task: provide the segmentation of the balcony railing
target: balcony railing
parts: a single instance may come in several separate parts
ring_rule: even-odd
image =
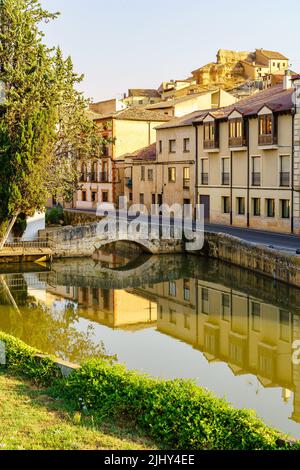
[[[252,175],[252,186],[260,186],[261,184],[261,173],[259,172],[253,172]]]
[[[246,139],[243,137],[230,137],[229,140],[229,147],[245,147],[247,144]]]
[[[285,187],[289,187],[290,185],[290,172],[280,172],[280,186]]]
[[[204,185],[208,185],[209,176],[208,173],[202,173],[201,176],[201,184]]]
[[[228,172],[223,172],[222,175],[222,185],[229,185],[230,183],[230,173]]]
[[[204,140],[204,149],[207,150],[211,150],[218,149],[219,147],[219,142],[216,140]]]
[[[259,135],[258,138],[258,144],[261,146],[273,145],[277,145],[278,141],[277,136],[276,136],[272,134],[267,134],[265,135]]]

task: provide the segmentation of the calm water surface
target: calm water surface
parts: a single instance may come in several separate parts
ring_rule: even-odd
[[[300,290],[280,284],[276,284],[271,280],[219,262],[191,256],[132,257],[100,252],[92,259],[66,260],[54,263],[51,268],[37,264],[24,267],[24,272],[15,272],[16,266],[2,267],[0,275],[0,329],[7,332],[44,351],[75,362],[87,357],[109,354],[116,355],[119,362],[154,376],[192,378],[219,396],[227,398],[234,406],[254,409],[264,421],[300,439],[300,367],[292,364],[292,342],[300,338]]]

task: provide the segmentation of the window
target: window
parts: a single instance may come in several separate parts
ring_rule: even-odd
[[[169,182],[176,182],[176,168],[174,167],[169,167],[168,170],[168,178]]]
[[[84,201],[84,203],[87,199],[86,191],[82,191],[82,201]]]
[[[170,308],[169,312],[170,316],[170,323],[174,325],[176,325],[176,312],[175,310],[171,310]]]
[[[172,139],[173,140],[169,140],[169,153],[175,153],[176,151],[176,140]]]
[[[260,161],[260,157],[252,157],[252,186],[260,186],[261,184],[261,180]]]
[[[286,187],[290,186],[290,156],[280,156],[280,186]]]
[[[266,213],[267,217],[275,217],[275,200],[273,199],[266,199]]]
[[[208,185],[209,174],[208,172],[209,164],[209,160],[207,159],[201,159],[201,184],[204,185]]]
[[[224,214],[226,214],[230,213],[230,200],[229,196],[226,196],[222,197],[222,210]]]
[[[155,205],[156,203],[156,194],[152,194],[152,204]]]
[[[149,181],[153,181],[153,169],[148,169],[148,179]]]
[[[226,321],[230,321],[231,316],[230,301],[230,296],[231,295],[222,293],[221,301],[222,309],[222,319]]]
[[[273,61],[273,67],[277,66],[276,65],[275,61],[274,63]]]
[[[273,129],[273,119],[271,114],[267,114],[269,115],[265,115],[259,116],[259,135],[272,135]]]
[[[183,141],[183,151],[186,152],[190,152],[190,139],[188,138],[184,138]]]
[[[243,122],[242,118],[238,118],[236,119],[230,119],[229,122],[229,134],[230,138],[241,138],[243,135]]]
[[[170,282],[169,283],[169,295],[173,297],[176,297],[176,282],[172,281]]]
[[[132,201],[133,199],[133,193],[131,192],[129,192],[129,201]]]
[[[252,210],[253,216],[260,216],[261,214],[261,202],[260,198],[253,198],[252,201]]]
[[[207,288],[202,288],[201,292],[202,308],[202,312],[206,314],[209,314],[209,292]]]
[[[281,211],[280,209],[281,214],[281,218],[286,219],[290,218],[290,200],[280,200],[280,205]]]
[[[159,152],[161,155],[162,151],[162,142],[160,139],[159,144]]]
[[[230,159],[228,158],[223,158],[222,161],[222,185],[229,185],[230,183]]]
[[[139,200],[140,198],[140,204],[142,204],[143,206],[144,202],[144,193],[140,193]]]
[[[251,309],[252,323],[252,327],[254,331],[259,332],[260,330],[260,320],[261,316],[260,305],[258,302],[253,302],[252,300],[251,305]]]
[[[93,190],[92,195],[92,202],[96,202],[97,200],[97,192],[94,192]]]
[[[280,339],[286,342],[290,341],[291,334],[290,323],[290,314],[289,312],[284,310],[280,310],[279,314],[280,320]]]
[[[190,168],[188,167],[184,167],[183,170],[183,178],[185,182],[191,181],[190,180]]]
[[[144,104],[143,103],[143,100],[139,100],[138,103],[140,105]]]
[[[209,122],[211,123],[205,123],[204,126],[204,141],[214,141],[215,139],[215,123],[213,122]]]
[[[164,319],[163,318],[163,308],[164,307],[160,306],[159,313],[160,320]]]
[[[109,195],[108,191],[103,191],[102,194],[102,202],[108,202],[108,193]]]
[[[190,301],[190,281],[189,279],[185,279],[184,282],[184,300],[189,301]]]
[[[237,197],[237,214],[240,215],[245,215],[245,198],[243,197]]]
[[[190,315],[186,314],[184,314],[184,328],[189,330],[190,328]]]
[[[141,180],[144,181],[145,181],[145,167],[143,166],[141,166]]]

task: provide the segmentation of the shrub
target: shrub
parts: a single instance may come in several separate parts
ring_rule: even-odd
[[[72,373],[64,382],[64,386],[61,391],[64,397],[103,416],[121,417],[122,415],[134,420],[157,441],[171,448],[192,450],[199,449],[275,449],[280,447],[279,443],[281,439],[283,448],[287,448],[289,444],[282,440],[280,433],[268,427],[259,420],[254,413],[246,410],[236,410],[223,400],[216,398],[209,392],[191,381],[181,380],[168,381],[153,379],[128,370],[124,367],[119,365],[110,365],[103,361],[92,360],[85,363],[76,373]]]
[[[63,208],[59,205],[47,210],[46,213],[46,224],[51,224],[55,225],[59,224],[64,221],[64,215]]]

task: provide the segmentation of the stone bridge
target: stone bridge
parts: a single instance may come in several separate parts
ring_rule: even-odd
[[[151,254],[157,254],[184,253],[188,245],[194,240],[199,240],[202,248],[203,232],[195,233],[190,230],[185,230],[185,237],[182,236],[182,226],[176,225],[170,228],[166,226],[153,225],[149,234],[149,227],[147,222],[142,223],[138,222],[134,224],[134,221],[122,221],[122,224],[118,231],[107,226],[107,230],[103,230],[105,224],[101,221],[82,225],[64,227],[52,230],[48,229],[40,232],[40,237],[50,239],[53,250],[53,256],[59,258],[90,256],[96,251],[109,244],[120,241],[124,241],[132,243],[139,246],[144,252]],[[114,219],[110,220],[113,227]]]

